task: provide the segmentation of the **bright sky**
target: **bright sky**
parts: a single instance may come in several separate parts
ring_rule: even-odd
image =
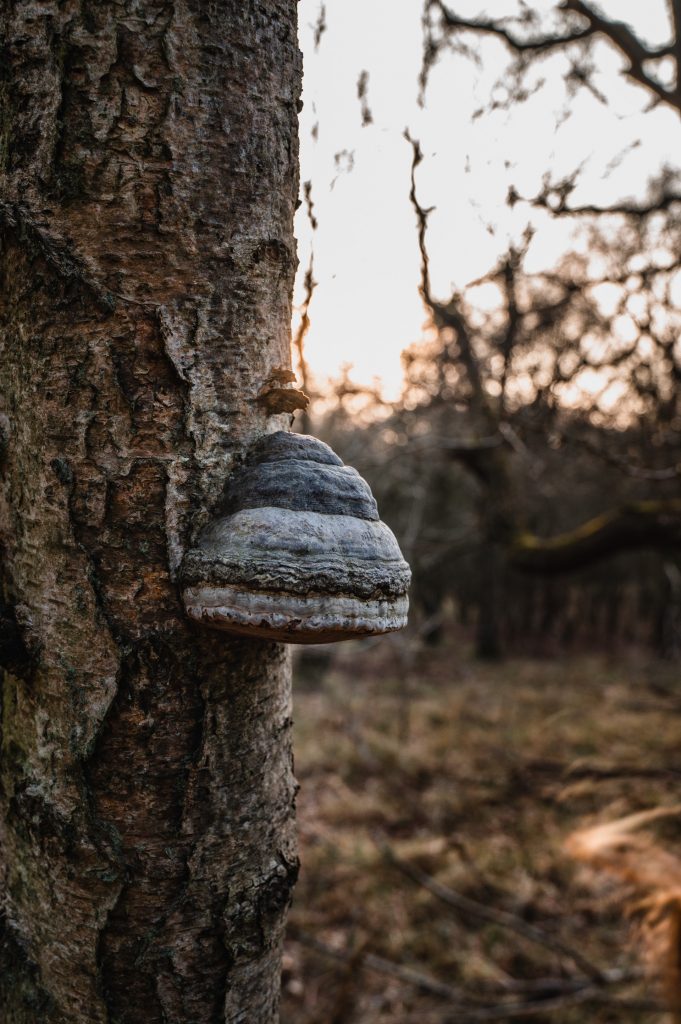
[[[321,0],[300,0],[300,43],[305,57],[304,108],[301,117],[301,181],[310,180],[319,227],[314,236],[314,276],[318,284],[310,308],[311,326],[306,345],[307,360],[319,386],[350,364],[352,378],[362,384],[380,383],[387,398],[398,397],[401,381],[400,351],[422,338],[425,313],[418,294],[419,264],[414,214],[408,200],[411,148],[402,136],[405,128],[421,142],[425,157],[417,178],[420,202],[434,207],[428,239],[434,292],[441,297],[489,271],[511,238],[519,237],[531,216],[523,203],[510,210],[504,203],[510,184],[523,194],[537,193],[547,169],[560,176],[583,165],[583,186],[572,198],[605,204],[620,196],[641,194],[648,176],[679,157],[681,128],[674,112],[662,108],[646,112],[647,94],[617,78],[620,59],[604,45],[597,48],[597,84],[613,101],[606,107],[584,89],[568,104],[571,115],[556,129],[556,112],[568,108],[563,81],[566,64],[558,55],[535,71],[546,82],[524,106],[473,117],[487,102],[506,61],[504,46],[495,40],[480,40],[481,66],[457,55],[445,54],[432,74],[424,110],[417,103],[422,41],[421,0],[326,0],[326,30],[315,53],[313,37]],[[665,42],[669,33],[666,0],[600,0],[604,13],[629,22],[649,42]],[[532,215],[539,228],[529,255],[536,269],[551,262],[569,242],[570,225],[553,226]],[[462,16],[503,16],[518,9],[514,0],[452,0],[450,7]],[[312,235],[303,205],[297,219],[300,267],[294,302],[303,301],[302,280],[309,258]],[[367,96],[374,123],[363,127],[356,83],[363,69],[369,72]],[[533,9],[554,9],[549,0],[536,0]],[[614,158],[623,153],[625,158],[613,168]]]

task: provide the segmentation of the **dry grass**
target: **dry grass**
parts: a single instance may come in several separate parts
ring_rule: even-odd
[[[637,919],[637,942],[640,956],[652,983],[657,986],[662,1000],[669,1008],[670,1024],[681,1024],[681,858],[679,854],[678,833],[681,820],[681,805],[658,807],[578,830],[567,838],[566,850],[575,858],[626,882],[630,897],[630,911]],[[669,840],[656,834],[656,825],[674,823],[676,830],[675,850],[669,850]]]
[[[582,826],[678,801],[681,790],[681,692],[675,691],[677,670],[630,659],[622,665],[591,658],[560,662],[513,661],[494,667],[475,665],[454,648],[410,659],[395,639],[364,648],[341,645],[326,668],[300,663],[296,688],[296,767],[301,786],[299,812],[302,870],[294,904],[285,961],[282,1024],[438,1024],[491,1019],[532,1021],[650,1024],[663,1019],[650,1005],[656,994],[645,987],[619,883],[570,859],[563,847],[567,836]],[[386,841],[397,858],[457,893],[548,933],[546,946],[498,923],[452,907],[387,861],[377,842]],[[548,948],[554,941],[574,950],[608,978],[596,983],[567,955]],[[407,967],[425,979],[398,976]]]

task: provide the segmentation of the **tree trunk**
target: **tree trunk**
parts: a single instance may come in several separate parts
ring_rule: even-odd
[[[476,635],[476,656],[485,660],[498,660],[504,656],[504,623],[505,613],[508,539],[513,533],[518,504],[515,498],[513,479],[510,469],[508,453],[499,447],[477,453],[474,464],[477,478],[481,488],[477,503],[480,540],[478,555],[478,617]]]
[[[295,0],[122,0],[110,4],[87,0],[0,0],[0,291],[3,454],[1,468],[2,595],[21,637],[3,681],[0,854],[4,909],[0,947],[0,1018],[4,1024],[215,1024],[267,1024],[277,1020],[280,940],[296,870],[290,742],[290,671],[285,649],[275,644],[235,639],[189,624],[175,579],[184,551],[218,504],[225,476],[251,439],[288,423],[255,401],[264,379],[289,363],[291,286],[296,262],[292,225],[297,193],[297,112],[300,82]]]
[[[476,635],[476,656],[481,659],[493,661],[502,658],[504,651],[503,635],[502,637],[504,609],[504,582],[505,568],[503,547],[486,537],[479,550],[478,573],[479,599],[478,606],[478,617]]]

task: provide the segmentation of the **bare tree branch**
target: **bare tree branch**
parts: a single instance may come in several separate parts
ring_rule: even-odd
[[[648,468],[637,465],[602,446],[595,444],[586,437],[582,437],[562,430],[559,435],[562,441],[576,445],[603,462],[612,466],[627,476],[638,480],[656,482],[666,482],[672,480],[681,479],[681,464],[677,464],[658,468]]]
[[[674,41],[672,47],[676,64],[677,74],[677,81],[676,79],[677,91],[681,86],[681,0],[670,0],[670,11],[674,28]]]
[[[525,37],[511,31],[507,26],[507,20],[460,18],[440,0],[429,0],[427,10],[438,10],[445,32],[465,31],[498,37],[517,55],[546,54],[597,37],[605,38],[628,60],[624,74],[652,94],[657,102],[663,102],[681,113],[681,89],[679,85],[679,24],[681,12],[679,0],[672,0],[676,32],[674,43],[654,48],[647,47],[625,22],[607,18],[581,0],[563,0],[558,9],[563,12],[576,15],[587,23],[583,27],[565,31]],[[670,91],[646,70],[646,64],[672,55],[676,62],[676,84]]]
[[[570,206],[568,202],[570,190],[566,189],[562,183],[547,187],[536,197],[524,200],[537,208],[542,208],[558,216],[584,216],[619,215],[632,218],[645,219],[653,214],[666,211],[676,204],[681,203],[681,196],[678,192],[666,191],[647,203],[621,202],[605,207],[594,204],[586,204],[578,206]],[[513,191],[512,196],[513,202],[524,201],[521,196]]]
[[[594,518],[574,530],[546,539],[529,534],[519,535],[509,549],[509,560],[514,567],[524,571],[550,574],[573,571],[582,568],[606,557],[626,551],[641,549],[664,549],[681,547],[681,500],[632,502]]]
[[[461,29],[499,37],[513,50],[518,53],[533,52],[544,52],[565,46],[593,35],[595,30],[591,26],[561,35],[548,35],[535,38],[523,39],[513,34],[504,26],[503,22],[485,19],[468,19],[459,17],[440,0],[431,0],[429,7],[437,9],[440,13],[444,23],[449,29]]]
[[[593,32],[603,34],[620,49],[623,54],[634,64],[640,64],[648,60],[653,60],[669,55],[672,49],[668,46],[650,49],[643,44],[626,23],[605,18],[582,0],[563,0],[559,7],[563,10],[573,12],[587,19]]]
[[[314,26],[314,45],[315,51],[318,51],[323,34],[327,30],[326,11],[326,7],[325,3],[321,3],[316,22]]]
[[[677,88],[671,92],[649,75],[644,68],[645,62],[662,58],[666,56],[674,55],[674,49],[671,45],[652,50],[644,46],[640,40],[624,22],[607,19],[598,13],[581,0],[562,0],[561,9],[576,13],[588,20],[591,31],[607,38],[629,61],[629,67],[625,69],[625,74],[643,86],[663,102],[670,105],[681,113],[681,98]]]
[[[299,372],[302,391],[306,394],[310,395],[310,375],[307,360],[305,354],[305,340],[310,327],[310,321],[309,310],[317,283],[314,278],[314,244],[311,243],[309,260],[304,279],[304,297],[301,309],[301,317],[293,341],[293,347],[297,354]],[[312,186],[311,181],[305,181],[303,188],[308,220],[313,233],[317,230],[318,224],[314,211],[314,204],[312,198]],[[301,412],[301,428],[303,433],[308,433],[310,426],[310,417],[307,405]]]
[[[369,72],[365,69],[360,74],[357,83],[357,95],[360,102],[362,121],[362,127],[367,127],[373,123],[373,115],[369,104],[368,97]]]
[[[459,298],[454,294],[446,304],[437,301],[432,297],[429,270],[429,260],[426,243],[428,217],[433,208],[423,208],[417,198],[415,177],[416,169],[423,160],[423,155],[419,142],[411,138],[410,134],[406,130],[405,137],[412,147],[413,155],[411,170],[411,184],[409,196],[417,217],[419,246],[421,257],[421,283],[420,292],[425,303],[431,311],[434,326],[439,330],[449,328],[453,331],[457,341],[462,362],[468,378],[477,412],[486,415],[488,411],[488,405],[482,381],[479,363],[475,354],[470,328],[462,313]]]
[[[407,129],[403,135],[412,148],[412,158],[409,197],[417,218],[418,240],[421,259],[421,277],[420,292],[425,303],[432,309],[433,303],[430,287],[429,264],[429,257],[426,244],[426,238],[429,215],[433,208],[425,208],[420,205],[416,191],[416,170],[424,158],[419,141],[412,138]]]

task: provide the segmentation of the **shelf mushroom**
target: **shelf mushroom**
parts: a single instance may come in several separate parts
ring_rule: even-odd
[[[329,446],[313,437],[280,431],[265,436],[249,450],[244,465],[229,477],[219,518],[208,524],[184,559],[181,572],[184,603],[189,616],[205,625],[241,634],[289,643],[325,643],[395,631],[406,625],[410,572],[392,532],[379,518],[376,503],[368,485],[355,469],[345,465]]]

